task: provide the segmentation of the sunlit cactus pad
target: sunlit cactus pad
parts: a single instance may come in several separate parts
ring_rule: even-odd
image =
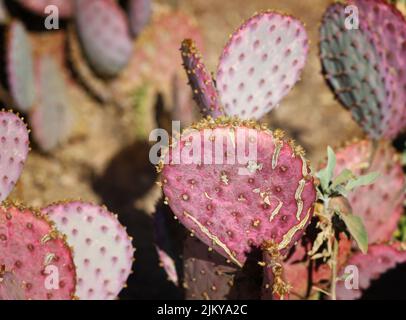
[[[75,270],[71,250],[62,236],[44,216],[35,210],[12,205],[1,205],[0,210],[0,300],[64,300],[74,298],[76,281]]]
[[[243,265],[252,246],[260,247],[266,242],[273,242],[280,252],[284,252],[299,239],[312,217],[315,198],[315,186],[302,150],[283,138],[283,133],[279,131],[273,133],[254,122],[244,122],[232,119],[220,118],[215,120],[205,119],[183,132],[181,140],[172,145],[161,164],[163,189],[169,206],[178,218],[196,237],[231,261],[239,266]],[[258,153],[250,158],[237,158],[239,152],[251,144]],[[215,154],[209,144],[219,140],[224,150]],[[195,153],[194,149],[201,147],[200,143],[205,144],[200,153]],[[231,158],[240,159],[233,164],[227,163]]]
[[[88,203],[78,201],[51,205],[41,210],[53,220],[60,231],[66,234],[68,243],[74,248],[74,259],[77,270],[77,285],[76,294],[80,299],[89,300],[96,300],[115,299],[126,284],[127,279],[131,271],[134,251],[131,241],[125,229],[119,222],[116,217],[105,208]]]
[[[277,106],[282,99],[299,79],[307,57],[308,49],[308,39],[303,24],[295,18],[269,11],[257,14],[243,23],[240,27],[231,37],[225,47],[221,56],[217,71],[217,86],[220,98],[227,115],[238,116],[243,119],[258,119]]]
[[[14,187],[21,173],[29,151],[29,143],[28,130],[24,122],[16,115],[10,112],[2,111],[0,113],[0,142],[1,146],[0,153],[0,202],[7,198],[7,197]]]

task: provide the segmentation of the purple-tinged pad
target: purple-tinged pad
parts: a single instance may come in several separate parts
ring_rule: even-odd
[[[390,240],[397,227],[398,222],[403,211],[405,179],[399,156],[390,144],[383,142],[379,143],[374,150],[374,144],[368,140],[364,140],[351,143],[336,153],[336,165],[335,174],[339,174],[344,168],[350,169],[354,174],[359,175],[377,171],[380,175],[374,184],[358,188],[349,194],[348,199],[351,205],[353,213],[362,217],[368,234],[368,240],[370,244]]]
[[[74,0],[17,0],[23,7],[29,10],[35,14],[42,16],[47,16],[50,12],[46,12],[46,8],[50,6],[56,6],[58,9],[58,13],[59,17],[64,18],[68,18],[72,16],[74,9]]]
[[[400,264],[406,263],[406,248],[405,244],[399,243],[394,243],[390,244],[377,244],[369,246],[367,255],[360,252],[355,253],[347,262],[346,266],[352,266],[350,270],[353,271],[355,266],[358,272],[359,289],[352,288],[346,289],[344,280],[337,283],[336,295],[338,300],[352,300],[361,298],[363,290],[366,290],[371,285],[371,281],[379,278],[383,274]],[[344,276],[345,268],[340,272],[339,276]]]
[[[347,29],[345,25],[346,17],[344,4],[336,3],[329,6],[324,14],[320,30],[320,56],[323,68],[323,74],[338,100],[352,113],[352,117],[371,138],[376,139],[380,137],[384,130],[382,122],[382,111],[388,108],[389,101],[386,95],[386,86],[382,74],[382,65],[377,50],[368,38],[363,29]]]
[[[242,270],[231,263],[227,263],[226,259],[214,250],[212,250],[199,240],[193,237],[188,237],[185,242],[183,254],[184,262],[184,273],[183,284],[186,299],[191,300],[235,300],[260,299],[260,290],[262,277],[261,272],[261,268],[255,259],[250,259]]]
[[[136,36],[140,33],[150,20],[152,11],[151,8],[151,0],[128,0],[129,21],[131,30],[133,35]]]
[[[218,95],[211,76],[209,72],[207,71],[197,47],[193,40],[189,39],[185,39],[182,43],[181,48],[181,53],[185,70],[188,77],[189,83],[192,89],[194,98],[203,115],[205,116],[209,115],[215,118],[218,116],[223,115],[223,111],[219,101]]]
[[[226,263],[226,259],[215,251],[209,251],[208,247],[198,239],[192,237],[188,237],[185,242],[183,255],[184,259],[184,273],[183,286],[185,290],[185,298],[188,300],[223,300],[227,299],[234,284],[234,274],[238,271],[238,267],[233,264]]]
[[[56,225],[60,231],[67,235],[67,241],[74,250],[74,259],[77,270],[77,282],[76,295],[83,300],[107,300],[115,299],[126,284],[127,279],[131,272],[134,250],[130,238],[125,229],[119,222],[117,218],[104,207],[84,202],[77,201],[53,204],[42,210]]]
[[[1,144],[0,153],[0,201],[4,201],[13,189],[17,181],[20,176],[29,151],[29,141],[28,130],[25,123],[16,115],[11,112],[0,111],[0,146]]]
[[[273,132],[253,121],[243,121],[220,117],[214,120],[205,119],[184,131],[179,141],[173,143],[157,168],[162,172],[161,181],[167,202],[178,219],[184,225],[203,242],[237,265],[243,266],[252,247],[260,247],[271,242],[275,245],[280,253],[284,254],[300,237],[311,219],[316,195],[314,184],[301,148],[294,146],[293,142],[285,140],[283,133],[279,130]]]
[[[35,92],[34,69],[32,45],[28,34],[23,24],[18,21],[13,21],[9,27],[7,42],[7,69],[8,83],[11,95],[18,109],[24,112],[28,111],[33,106],[35,98]]]
[[[383,120],[381,119],[384,130],[381,136],[392,140],[402,131],[406,128],[406,72],[404,72],[406,65],[406,21],[402,14],[393,6],[382,0],[353,0],[350,2],[357,6],[359,11],[359,18],[361,27],[367,35],[370,41],[374,46],[378,52],[380,58],[379,65],[381,72],[381,76],[385,83],[387,98],[389,102],[382,111]]]
[[[74,298],[76,282],[75,267],[71,250],[65,241],[65,237],[57,231],[52,223],[38,211],[13,204],[2,204],[0,208],[0,300],[69,300]]]
[[[282,99],[299,79],[307,57],[308,49],[308,38],[303,24],[295,18],[269,11],[257,14],[246,21],[231,37],[225,47],[221,56],[217,72],[217,87],[222,104],[227,115],[239,117],[243,119],[258,119],[276,107]]]
[[[71,131],[73,123],[73,115],[70,103],[71,103],[67,90],[63,72],[60,65],[50,56],[42,56],[39,60],[37,65],[38,69],[37,77],[38,97],[38,102],[35,107],[30,110],[30,121],[33,131],[33,137],[42,150],[49,151],[65,141],[68,137]]]
[[[126,15],[115,0],[76,0],[76,20],[77,30],[85,53],[92,67],[100,74],[107,77],[117,76],[120,71],[126,66],[130,59],[133,51],[133,45]]]

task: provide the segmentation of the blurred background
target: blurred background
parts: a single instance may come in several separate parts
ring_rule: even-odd
[[[189,123],[198,116],[181,64],[179,49],[183,36],[200,37],[201,50],[208,69],[214,72],[223,47],[229,36],[243,21],[258,11],[269,9],[281,11],[299,18],[304,22],[311,41],[309,57],[300,81],[282,102],[280,106],[264,119],[272,128],[281,128],[303,146],[314,167],[323,159],[327,145],[338,146],[345,141],[362,135],[347,111],[335,101],[321,74],[321,67],[318,55],[318,29],[323,12],[331,1],[327,0],[304,1],[300,0],[182,0],[152,1],[152,19],[134,40],[134,56],[128,66],[114,79],[98,78],[88,67],[69,19],[62,20],[59,30],[46,30],[43,25],[43,18],[30,12],[13,0],[4,0],[4,5],[9,17],[22,20],[28,32],[35,56],[50,55],[57,61],[62,71],[73,116],[72,129],[67,138],[51,150],[44,151],[37,142],[33,142],[32,149],[25,168],[12,197],[37,207],[62,199],[81,199],[103,204],[119,216],[120,221],[127,227],[137,249],[134,271],[121,295],[123,299],[151,299],[182,298],[182,292],[168,281],[163,269],[159,267],[158,259],[154,246],[151,215],[160,196],[160,191],[155,185],[156,171],[148,159],[150,144],[147,140],[150,130],[157,126],[169,128],[170,119],[181,119],[183,124]],[[13,108],[5,84],[0,96],[4,108]],[[165,20],[161,16],[169,13],[170,17],[176,16],[174,12],[181,12],[178,18]],[[3,25],[4,42],[7,36],[7,26]],[[6,49],[3,45],[4,68],[6,63]],[[125,7],[125,1],[119,2]]]

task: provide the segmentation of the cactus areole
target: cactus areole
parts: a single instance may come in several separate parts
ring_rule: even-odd
[[[215,120],[208,118],[185,130],[178,141],[173,143],[159,165],[158,170],[162,172],[161,181],[167,202],[176,216],[196,237],[234,263],[241,267],[246,262],[246,256],[253,247],[261,247],[266,250],[268,246],[273,246],[282,256],[299,239],[312,217],[316,193],[311,174],[301,148],[294,145],[292,141],[286,139],[280,130],[273,132],[255,122],[220,117]]]

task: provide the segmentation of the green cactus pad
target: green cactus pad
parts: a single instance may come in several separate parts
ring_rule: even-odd
[[[65,141],[70,133],[72,126],[73,115],[70,106],[70,100],[66,88],[65,80],[62,71],[57,63],[51,57],[43,56],[38,62],[39,103],[31,110],[30,119],[30,123],[33,129],[33,136],[38,145],[45,151],[49,151],[54,148],[59,144]]]
[[[28,34],[23,24],[19,21],[15,21],[10,24],[7,42],[7,67],[8,83],[12,97],[17,108],[22,111],[28,111],[33,106],[35,98],[35,87],[33,61],[32,45]]]

